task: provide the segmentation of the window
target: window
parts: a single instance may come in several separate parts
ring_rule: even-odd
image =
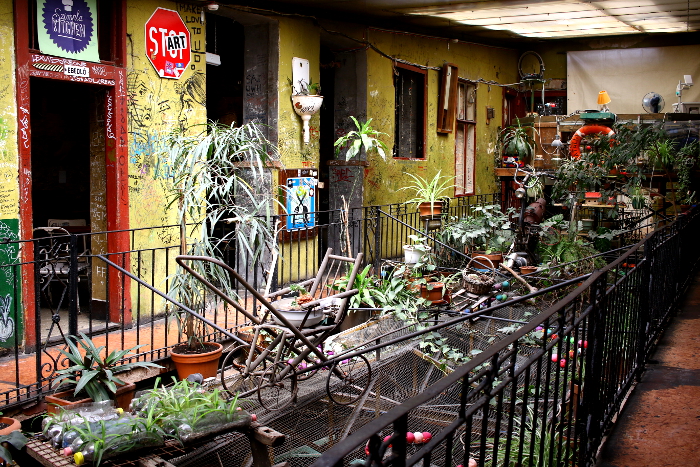
[[[426,105],[427,71],[414,67],[400,64],[396,64],[395,71],[395,106],[396,110],[395,117],[395,134],[394,157],[401,158],[425,158],[426,122]]]
[[[457,104],[455,147],[455,167],[456,181],[455,196],[461,196],[474,194],[474,174],[476,146],[476,86],[469,82],[460,80],[457,87]]]

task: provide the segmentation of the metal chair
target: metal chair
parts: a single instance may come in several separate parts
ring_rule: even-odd
[[[310,301],[297,305],[298,310],[291,310],[295,297],[284,297],[297,287],[288,287],[267,295],[261,294],[230,267],[221,261],[210,257],[192,256],[178,256],[175,261],[212,291],[249,319],[252,338],[249,345],[233,345],[222,363],[221,380],[224,387],[231,393],[239,392],[239,397],[246,397],[256,393],[260,404],[269,410],[279,410],[296,400],[298,388],[297,382],[312,377],[317,371],[304,371],[307,366],[329,361],[322,349],[324,341],[337,330],[347,314],[350,298],[358,292],[352,285],[359,270],[363,255],[359,254],[354,258],[335,255],[328,249],[315,277],[296,285],[309,288]],[[371,368],[366,358],[361,355],[341,364],[330,365],[326,387],[329,397],[336,403],[349,404],[361,397],[367,390],[371,377]],[[225,269],[237,283],[251,294],[259,302],[262,315],[255,316],[235,299],[227,295],[197,272],[187,262],[207,261]],[[331,377],[337,378],[339,383],[331,384]]]
[[[68,290],[70,278],[70,258],[71,254],[70,247],[70,233],[63,227],[54,226],[33,228],[33,235],[35,239],[35,260],[38,264],[40,280],[40,292],[48,304],[54,314],[60,310]],[[91,268],[90,263],[90,252],[87,246],[86,236],[82,236],[82,244],[78,254],[76,275],[78,282],[82,280],[89,280]],[[61,286],[59,299],[55,309],[53,307],[54,301],[52,287],[53,283]],[[78,301],[78,312],[80,312],[80,306]]]

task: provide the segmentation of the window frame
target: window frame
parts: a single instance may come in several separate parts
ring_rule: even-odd
[[[393,158],[400,160],[426,160],[427,136],[427,108],[428,86],[428,70],[413,66],[401,63],[394,63],[395,111],[395,122]],[[400,91],[399,86],[399,82],[402,78],[402,73],[415,73],[422,78],[423,83],[421,87],[419,82],[419,84],[422,95],[422,105],[418,102],[419,115],[415,115],[416,121],[416,130],[421,133],[415,137],[417,145],[414,156],[410,156],[401,155],[399,151],[401,147],[399,133],[403,127],[399,122],[407,119],[403,117],[407,111],[400,103],[399,95]]]
[[[476,153],[477,101],[476,95],[477,85],[472,81],[460,78],[457,83],[455,103],[455,197],[469,196],[474,194],[476,185],[475,180]],[[470,133],[473,143],[472,154],[467,153]],[[474,102],[470,104],[468,102],[470,92],[474,92]],[[464,134],[463,147],[460,153],[460,134]],[[467,187],[465,181],[471,178],[472,183],[472,187]],[[464,88],[468,89],[463,95],[459,92]],[[459,169],[460,165],[459,160],[460,156],[462,159],[461,163],[462,169]],[[471,171],[471,177],[467,177],[467,171]],[[471,108],[471,116],[469,111]],[[465,186],[460,185],[461,182]]]

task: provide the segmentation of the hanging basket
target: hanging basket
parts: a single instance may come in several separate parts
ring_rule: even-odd
[[[463,273],[463,288],[469,293],[477,295],[484,295],[489,293],[496,281],[495,278],[495,270],[490,259],[484,256],[474,256],[469,262]],[[470,272],[470,265],[478,258],[480,260],[476,262],[486,267],[486,261],[490,266],[490,275],[487,273],[482,273],[479,271]]]

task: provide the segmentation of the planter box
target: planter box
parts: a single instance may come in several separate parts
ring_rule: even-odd
[[[58,406],[64,407],[74,405],[93,402],[91,398],[75,399],[73,395],[74,389],[68,390],[44,396],[48,406],[47,408],[47,412],[54,414],[58,412]],[[127,383],[126,385],[120,386],[117,390],[115,398],[115,406],[127,410],[134,396],[136,386],[135,383]]]

